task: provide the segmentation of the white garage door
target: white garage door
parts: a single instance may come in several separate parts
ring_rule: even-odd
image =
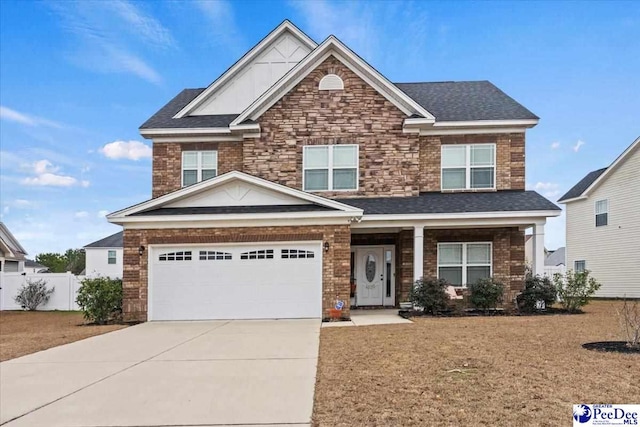
[[[163,247],[153,247],[150,252],[149,277],[149,320],[252,319],[322,317],[322,259],[321,242],[303,243],[288,243],[276,242],[274,243]]]

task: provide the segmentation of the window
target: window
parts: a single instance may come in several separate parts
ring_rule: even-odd
[[[297,259],[310,258],[314,258],[314,251],[309,251],[293,249],[281,249],[281,259]]]
[[[577,272],[584,272],[586,269],[586,261],[584,260],[578,260],[574,261],[574,271]]]
[[[266,250],[260,250],[252,251],[241,253],[240,259],[242,260],[265,259],[274,259],[274,249],[268,249]]]
[[[190,251],[180,251],[178,252],[167,253],[161,254],[159,256],[159,261],[188,261],[192,259],[192,252]]]
[[[441,149],[441,167],[442,171],[441,188],[445,190],[474,189],[491,189],[495,188],[495,144],[471,144],[469,145],[443,145]]]
[[[184,151],[182,154],[182,187],[194,184],[198,182],[212,178],[217,175],[217,151]]]
[[[305,191],[344,190],[357,190],[358,184],[357,178],[358,172],[358,145],[334,145],[326,146],[305,146],[303,149],[303,187]]]
[[[492,259],[492,243],[440,243],[438,246],[438,277],[447,281],[454,286],[465,286],[468,284],[475,283],[478,279],[491,277]]]
[[[199,251],[199,260],[231,260],[232,258],[232,253],[213,251]]]
[[[114,250],[108,250],[108,264],[116,264],[116,251]]]
[[[600,200],[595,202],[595,223],[596,227],[604,226],[608,225],[608,199]]]

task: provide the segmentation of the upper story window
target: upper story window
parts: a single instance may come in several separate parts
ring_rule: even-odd
[[[346,190],[357,190],[358,186],[358,145],[325,145],[323,146],[305,146],[303,149],[303,188],[305,191]]]
[[[596,201],[595,206],[595,223],[596,227],[604,226],[608,225],[608,212],[609,208],[608,199],[603,199],[605,200],[600,200]]]
[[[186,186],[194,184],[201,181],[215,177],[217,174],[217,151],[184,151],[182,154],[182,186]]]
[[[495,162],[496,144],[479,144],[459,145],[443,145],[441,153],[441,166],[442,170],[441,183],[442,190],[487,189],[495,189]]]
[[[454,286],[464,286],[475,283],[479,279],[491,277],[492,271],[492,245],[489,241],[479,243],[438,243],[438,277],[445,280]]]
[[[108,264],[116,264],[116,251],[114,250],[108,250]]]

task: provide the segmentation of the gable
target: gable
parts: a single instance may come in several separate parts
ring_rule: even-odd
[[[281,205],[293,205],[310,204],[309,201],[304,200],[251,184],[239,181],[234,181],[202,192],[167,204],[163,207],[172,208],[199,207],[238,206],[258,206]]]

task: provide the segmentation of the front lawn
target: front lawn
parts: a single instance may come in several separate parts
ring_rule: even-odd
[[[414,324],[341,328],[322,328],[313,420],[315,426],[397,425],[542,425],[547,426],[570,425],[572,421],[572,403],[640,403],[640,355],[601,353],[582,349],[581,344],[593,341],[620,340],[615,308],[622,304],[615,301],[596,301],[585,307],[586,314],[509,317],[413,318]]]
[[[126,325],[85,326],[82,312],[56,311],[39,311],[35,312],[21,311],[0,311],[0,362],[60,345],[123,328]]]

